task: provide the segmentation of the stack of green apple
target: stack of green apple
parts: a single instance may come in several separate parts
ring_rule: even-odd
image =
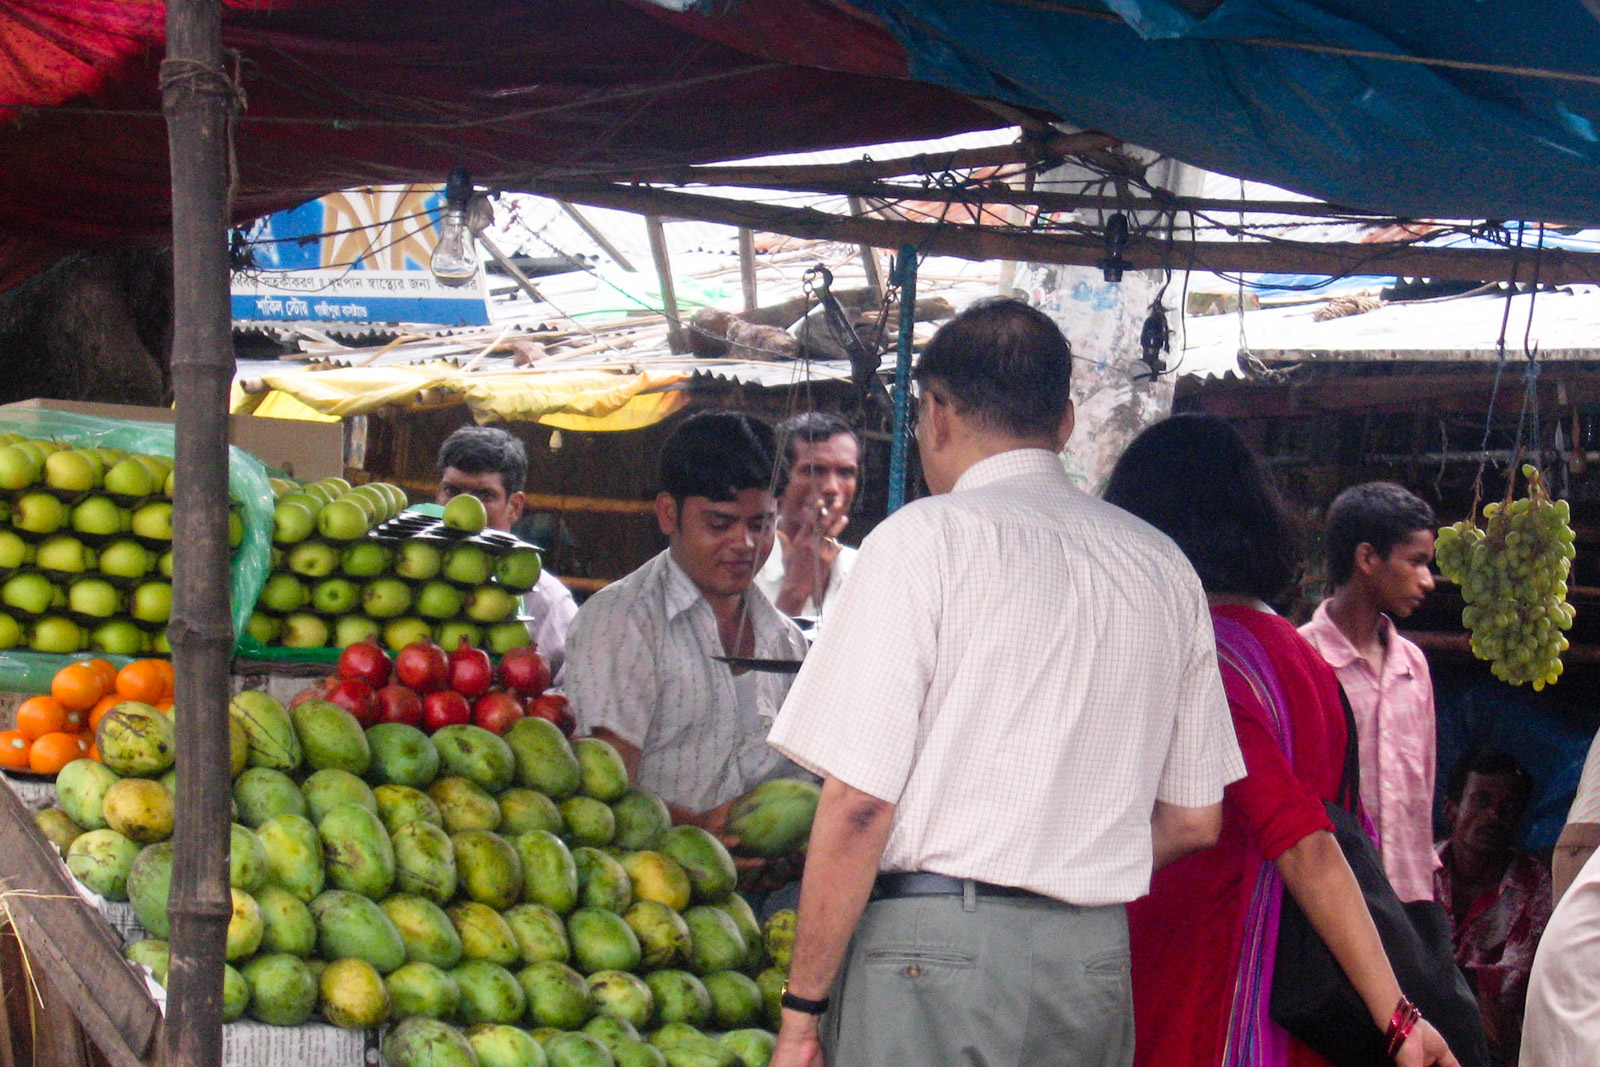
[[[450,650],[462,641],[498,654],[530,643],[526,627],[516,619],[521,594],[532,588],[542,571],[538,552],[507,537],[482,537],[482,505],[470,496],[457,499],[472,502],[455,508],[458,514],[476,504],[476,514],[445,517],[449,537],[373,538],[369,534],[408,506],[404,491],[382,481],[354,487],[340,477],[302,484],[275,478],[273,565],[246,628],[261,645],[300,649],[341,648],[360,641],[377,641],[395,652],[418,640],[432,640]]]
[[[78,447],[0,433],[0,650],[23,646],[35,652],[70,653],[86,650],[121,656],[170,652],[164,632],[171,609],[173,472],[171,457],[103,447]],[[243,516],[236,506],[230,513],[230,545],[237,549],[244,536]]]
[[[770,1055],[793,932],[793,913],[780,913],[763,926],[736,887],[735,863],[718,838],[697,826],[674,826],[661,798],[632,787],[619,753],[598,738],[572,741],[542,718],[520,719],[503,738],[473,725],[454,725],[430,735],[400,722],[362,728],[349,712],[314,698],[286,708],[265,692],[245,692],[230,707],[234,810],[229,865],[232,908],[226,939],[225,1012],[275,1025],[296,1026],[318,1014],[332,1025],[361,1029],[389,1026],[382,1047],[387,1067],[763,1067]],[[102,762],[76,760],[58,776],[58,808],[38,814],[36,823],[88,887],[112,900],[127,900],[152,940],[133,942],[124,952],[165,982],[169,963],[173,730],[167,714],[130,701],[107,713],[96,734]],[[794,806],[751,794],[746,830],[763,846],[794,836]]]

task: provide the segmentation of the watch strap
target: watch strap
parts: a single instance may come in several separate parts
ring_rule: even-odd
[[[780,996],[780,1004],[782,1008],[788,1009],[811,1015],[821,1015],[827,1011],[830,1001],[828,997],[817,999],[804,998],[790,992],[786,981]]]

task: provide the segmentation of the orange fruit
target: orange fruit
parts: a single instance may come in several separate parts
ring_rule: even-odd
[[[66,710],[54,696],[35,696],[23,702],[16,711],[16,730],[28,740],[33,741],[48,733],[62,731],[66,725]]]
[[[29,753],[29,769],[39,774],[55,774],[68,764],[85,756],[89,749],[89,742],[79,735],[62,732],[50,732],[34,740]]]
[[[164,697],[171,698],[175,695],[175,672],[172,664],[168,659],[154,658],[149,661],[154,664],[155,668],[164,680]]]
[[[116,681],[116,690],[123,698],[152,704],[168,695],[168,681],[157,660],[143,659],[131,662],[119,671]]]
[[[112,693],[99,700],[88,715],[87,727],[90,732],[96,731],[101,720],[109,710],[125,700],[118,693]]]
[[[32,742],[21,734],[18,730],[0,732],[0,767],[8,769],[29,770],[29,758]]]
[[[93,668],[101,680],[102,694],[109,694],[114,691],[117,673],[117,668],[107,660],[100,658],[92,658],[82,662]]]
[[[154,706],[159,710],[166,714],[170,717],[174,704],[173,699],[167,698],[155,702]]]
[[[63,732],[76,733],[83,733],[88,727],[88,718],[89,712],[81,709],[68,709],[65,714],[65,719],[63,727]]]
[[[98,751],[97,745],[91,742],[85,754],[85,757],[97,762],[103,762]]]
[[[106,693],[99,671],[88,663],[81,661],[70,664],[55,675],[51,684],[51,693],[66,710],[87,711]]]

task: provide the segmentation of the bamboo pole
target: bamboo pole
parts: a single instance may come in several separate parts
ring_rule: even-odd
[[[754,310],[758,306],[756,269],[755,265],[753,232],[747,227],[741,227],[738,231],[738,244],[741,285],[743,297],[743,310],[747,312]]]
[[[163,1062],[169,1067],[217,1067],[221,1062],[225,937],[232,906],[228,883],[229,799],[229,659],[233,638],[229,608],[227,521],[228,393],[234,367],[231,349],[227,240],[233,85],[223,66],[220,0],[169,0],[167,7],[167,57],[162,66],[163,101],[167,119],[172,179],[174,310],[172,365],[176,413],[176,489],[173,520],[175,562],[173,612],[169,628],[177,685],[176,741],[178,781],[173,842],[175,857],[170,900],[171,954]]]
[[[676,353],[684,353],[689,350],[679,313],[662,218],[658,215],[649,215],[646,219],[649,242],[659,281],[664,313],[667,321],[667,332],[670,350]]]

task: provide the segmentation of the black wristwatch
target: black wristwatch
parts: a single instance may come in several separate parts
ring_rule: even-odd
[[[819,1016],[826,1012],[830,1002],[828,997],[817,999],[809,999],[800,997],[789,991],[787,980],[783,986],[780,998],[780,1007],[807,1014]]]

